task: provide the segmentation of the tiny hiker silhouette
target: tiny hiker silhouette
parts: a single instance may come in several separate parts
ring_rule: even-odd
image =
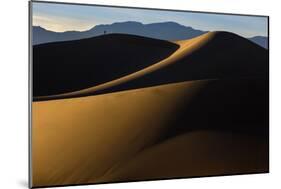
[[[104,35],[107,33],[105,29],[104,31]]]

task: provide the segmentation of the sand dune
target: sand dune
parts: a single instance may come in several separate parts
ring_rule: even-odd
[[[33,182],[34,186],[83,183],[92,182],[97,178],[103,175],[110,167],[119,162],[127,159],[146,147],[153,144],[162,136],[169,118],[175,108],[177,108],[183,96],[187,101],[207,82],[203,81],[197,81],[178,84],[135,90],[103,95],[52,101],[33,102],[32,109],[33,107],[33,147]],[[152,105],[157,103],[157,107]]]
[[[154,39],[131,35],[119,34],[110,34],[102,36],[79,40],[63,42],[59,42],[39,45],[34,46],[33,51],[33,77],[36,78],[33,82],[34,89],[32,94],[35,96],[50,95],[76,91],[90,87],[116,79],[142,69],[164,59],[174,52],[178,47],[178,45],[170,42]]]
[[[156,63],[141,70],[109,82],[108,82],[82,90],[56,95],[35,97],[34,100],[47,100],[65,98],[70,98],[118,91],[151,86],[162,84],[178,82],[190,80],[230,78],[234,76],[237,78],[242,77],[267,77],[268,70],[268,66],[267,62],[268,54],[266,50],[239,36],[228,32],[211,32],[189,40],[175,42],[181,47],[168,57]]]
[[[42,88],[48,86],[48,74],[44,75],[38,83],[45,82],[35,94],[32,104],[32,161],[33,187],[62,185],[155,179],[258,172],[268,172],[268,126],[269,118],[268,51],[235,34],[224,32],[210,32],[201,36],[186,41],[169,42],[123,35],[117,36],[125,39],[127,52],[132,52],[131,57],[136,56],[140,59],[139,66],[126,69],[132,59],[126,59],[124,67],[118,68],[119,64],[113,65],[114,70],[119,70],[113,78],[101,75],[97,75],[99,83],[93,83],[85,77],[86,81],[86,89],[78,90],[75,81],[60,80],[51,90]],[[118,49],[120,41],[113,36],[103,36],[103,38],[93,38],[88,41],[76,41],[50,44],[56,46],[86,45],[89,51],[93,41],[101,44],[104,39],[116,42],[109,54],[122,53],[122,48]],[[61,89],[64,93],[58,94],[60,85],[65,82],[69,83],[67,87]],[[143,51],[148,45],[148,56],[142,60]],[[134,39],[139,44],[137,49],[131,50]],[[53,77],[52,83],[62,78],[63,74],[58,73],[59,78]],[[110,73],[110,64],[105,67],[106,73]],[[63,62],[64,66],[58,70],[63,71],[67,62]],[[117,57],[113,56],[108,59],[112,62]],[[88,66],[78,71],[82,73]],[[78,76],[73,72],[74,80]],[[53,91],[56,95],[47,94]],[[47,45],[41,48],[51,48]],[[75,72],[75,66],[70,69]],[[145,60],[145,64],[140,63]],[[117,58],[118,62],[122,60]]]
[[[205,175],[230,174],[242,172],[266,172],[268,166],[267,161],[268,139],[265,131],[269,129],[265,123],[267,119],[266,115],[267,109],[261,109],[267,101],[260,85],[247,89],[258,81],[243,81],[244,86],[230,82],[210,81],[204,81],[190,81],[139,89],[86,97],[47,101],[33,102],[33,182],[34,186],[108,182],[114,181],[137,180],[152,178],[167,178],[181,176],[194,176]],[[235,103],[241,99],[250,102],[247,104]],[[150,166],[156,160],[155,166]],[[256,98],[251,100],[254,93]],[[229,83],[228,89],[224,87]],[[222,88],[228,92],[223,93]],[[206,96],[211,98],[203,100]],[[236,91],[228,90],[232,88]],[[144,165],[145,169],[140,167]]]

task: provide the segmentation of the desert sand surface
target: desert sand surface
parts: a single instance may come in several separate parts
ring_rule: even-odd
[[[107,172],[111,167],[120,162],[128,160],[139,151],[156,142],[164,133],[166,125],[170,118],[175,108],[179,107],[182,98],[189,100],[207,81],[197,81],[193,82],[189,82],[129,91],[88,97],[38,102],[33,102],[32,108],[33,112],[32,146],[33,150],[33,186],[69,184],[93,182]]]
[[[263,115],[267,109],[257,109],[257,105],[263,107],[267,100],[261,94],[257,94],[255,101],[250,101],[248,105],[243,104],[244,109],[240,109],[240,113],[236,112],[242,105],[237,104],[235,99],[227,99],[232,91],[217,97],[226,99],[229,103],[228,108],[222,109],[218,101],[207,104],[195,99],[199,96],[214,96],[209,91],[208,86],[220,88],[220,81],[204,81],[190,81],[173,84],[169,84],[146,88],[86,97],[55,100],[47,101],[33,102],[33,142],[33,182],[34,186],[92,183],[160,178],[168,178],[184,176],[195,176],[229,174],[251,172],[266,172],[268,168],[267,160],[268,140],[266,132],[268,128],[262,127],[267,119]],[[241,88],[237,95],[247,92]],[[247,111],[252,111],[247,116],[243,117]],[[216,117],[209,118],[208,114]],[[255,106],[250,105],[257,102]]]
[[[148,46],[156,44],[152,51],[162,54],[162,59],[158,61],[150,54],[147,58],[150,62],[135,69],[124,70],[113,77],[119,77],[108,81],[111,77],[106,77],[101,84],[95,83],[90,87],[79,90],[66,91],[72,88],[77,89],[72,82],[65,88],[61,89],[62,93],[55,89],[64,83],[60,78],[51,78],[52,82],[58,81],[62,82],[50,90],[38,90],[34,96],[32,104],[32,163],[33,183],[34,187],[127,181],[231,174],[268,172],[268,139],[269,105],[268,66],[268,51],[234,34],[226,32],[210,32],[201,36],[185,41],[169,42],[120,35],[121,39],[136,40],[141,44],[140,40],[146,40],[143,44]],[[53,43],[41,47],[60,46],[62,43]],[[64,42],[63,44],[77,45],[77,42]],[[160,44],[165,45],[164,50],[155,47]],[[78,41],[79,44],[93,44],[86,41]],[[101,38],[93,38],[94,42]],[[135,52],[139,51],[143,52],[142,47]],[[90,85],[89,81],[84,87]],[[108,41],[107,36],[102,36]]]

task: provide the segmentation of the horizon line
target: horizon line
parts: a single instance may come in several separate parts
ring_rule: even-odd
[[[141,22],[137,21],[121,21],[119,22],[115,22],[108,24],[99,24],[91,26],[89,29],[83,30],[73,30],[57,31],[52,30],[40,25],[32,25],[32,27],[39,27],[47,31],[56,33],[60,33],[62,34],[68,32],[86,32],[92,30],[94,27],[102,25],[111,25],[117,23],[121,23],[132,22],[139,23],[143,25],[157,24],[164,23],[175,23],[182,26],[192,28],[194,30],[198,30],[204,32],[214,32],[218,30],[210,31],[205,31],[198,29],[194,28],[191,26],[187,26],[174,21],[171,21],[155,22],[145,24]],[[264,37],[268,38],[268,36],[260,35],[255,35],[248,37],[243,36],[234,32],[225,30],[221,30],[224,31],[234,33],[243,37],[246,38],[260,37]]]

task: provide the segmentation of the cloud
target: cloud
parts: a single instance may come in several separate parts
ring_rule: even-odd
[[[84,31],[89,29],[93,27],[95,24],[94,22],[84,21],[76,19],[70,18],[59,17],[51,16],[46,16],[34,15],[33,18],[33,25],[36,26],[40,26],[49,30],[58,32],[71,31],[75,30],[76,31]]]

